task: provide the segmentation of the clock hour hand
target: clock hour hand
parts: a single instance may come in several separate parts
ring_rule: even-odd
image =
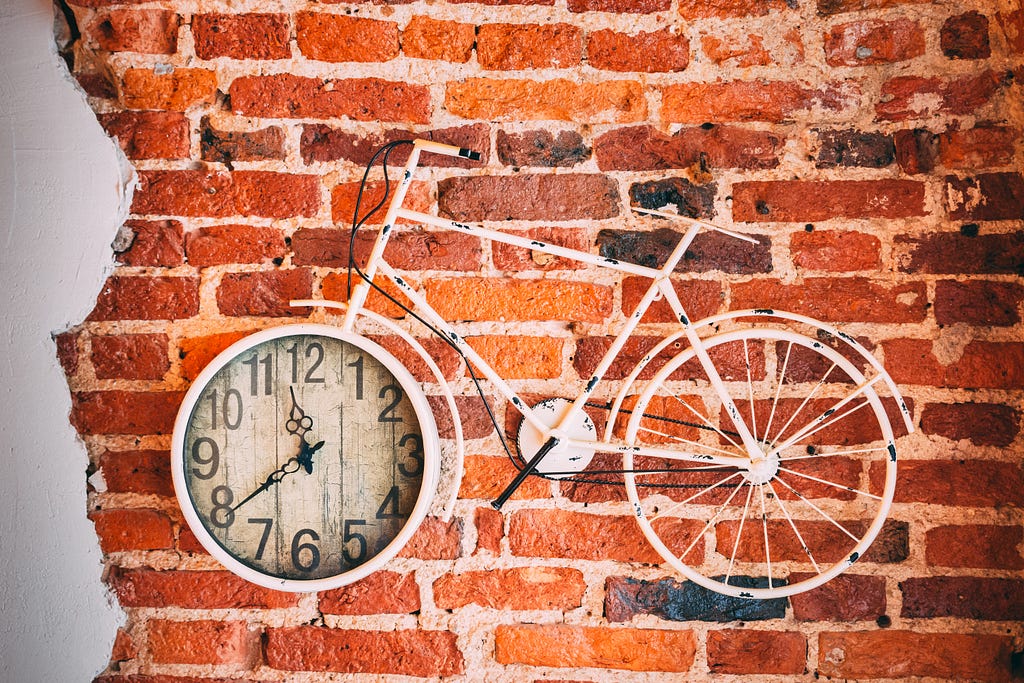
[[[285,424],[287,430],[290,434],[297,435],[304,439],[306,433],[312,429],[313,421],[301,408],[297,403],[294,388],[289,386],[292,402],[288,419]]]
[[[269,474],[262,484],[237,504],[231,508],[233,512],[263,492],[268,490],[273,486],[279,483],[286,476],[296,472],[302,467],[308,474],[312,473],[313,461],[313,454],[323,446],[325,442],[321,441],[314,445],[309,445],[303,439],[299,455],[291,458],[280,467]]]

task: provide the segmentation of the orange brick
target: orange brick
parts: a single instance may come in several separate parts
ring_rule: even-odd
[[[408,57],[462,63],[468,62],[472,56],[473,46],[476,39],[476,30],[473,24],[439,20],[424,16],[415,16],[410,20],[401,36],[402,50]]]
[[[122,76],[121,98],[125,107],[129,109],[184,111],[197,104],[213,102],[217,91],[216,73],[210,70],[194,68],[176,68],[169,73],[157,74],[153,69],[139,68],[128,68]]]
[[[641,121],[647,117],[647,105],[643,85],[636,81],[607,80],[594,83],[580,83],[564,79],[541,81],[509,79],[468,78],[464,80],[449,82],[446,87],[444,107],[452,114],[469,119],[500,120],[555,120],[585,123],[620,123]]]
[[[809,232],[794,233],[790,239],[790,251],[795,265],[799,268],[840,272],[863,270],[877,270],[880,266],[880,256],[881,242],[876,236],[853,231],[827,230],[816,230]]]
[[[490,500],[496,498],[515,477],[518,471],[511,461],[506,457],[498,457],[483,455],[466,455],[464,463],[465,471],[460,485],[459,498],[468,499],[485,499]],[[550,483],[538,477],[529,477],[516,491],[510,500],[535,499],[549,498],[551,494]]]
[[[739,309],[752,308],[773,308],[800,313],[824,320],[851,322],[922,322],[927,314],[928,298],[924,282],[893,285],[875,282],[866,278],[826,278],[805,278],[798,284],[788,285],[775,280],[758,280],[732,284],[732,306]]]
[[[496,70],[511,70],[545,68],[564,68],[578,65],[582,59],[583,33],[581,29],[570,24],[555,23],[551,24],[484,24],[477,30],[477,50],[478,60],[482,68]]]
[[[307,58],[330,62],[384,62],[397,57],[399,50],[399,35],[397,23],[323,12],[298,12],[296,16],[296,38],[299,49]]]
[[[558,624],[532,625],[533,624],[501,625],[495,631],[495,658],[499,663],[557,667],[594,667],[636,671],[688,672],[693,664],[696,650],[696,639],[693,631],[575,626]]]
[[[150,569],[122,569],[115,567],[111,571],[110,583],[123,607],[179,607],[187,609],[276,609],[294,607],[298,601],[297,594],[280,592],[256,586],[227,571],[157,571]]]
[[[318,605],[321,612],[327,614],[347,615],[402,614],[417,612],[420,608],[419,588],[413,575],[396,573],[391,571],[378,571],[359,581],[343,587],[323,592],[319,595]]]
[[[152,619],[148,621],[149,651],[154,662],[164,664],[213,664],[239,668],[248,668],[257,662],[259,657],[259,633],[249,629],[249,623],[242,621],[215,621],[211,620],[182,622],[159,619]]]
[[[447,320],[503,320],[507,321],[548,320],[565,320],[587,322],[602,322],[612,313],[613,290],[606,286],[560,280],[534,280],[467,278],[433,279],[427,282],[426,289],[427,297],[433,307]]]
[[[534,609],[563,611],[580,607],[586,584],[580,571],[572,568],[530,566],[503,570],[486,570],[446,574],[432,584],[436,603],[440,609],[457,609],[472,604],[491,609],[512,610],[525,610]]]
[[[564,340],[560,338],[516,336],[474,336],[467,339],[470,346],[501,376],[506,379],[532,379],[557,378],[561,375]]]
[[[746,0],[679,0],[679,12],[682,17],[689,20],[713,17],[731,17],[762,16],[773,12],[777,13],[795,9],[792,5],[784,0],[767,0],[760,2],[752,3]]]
[[[917,22],[907,19],[899,19],[892,21],[884,21],[872,19],[835,25],[825,36],[825,53],[827,63],[832,66],[857,66],[898,62],[908,60],[923,54],[925,49],[924,32]]]
[[[652,32],[640,32],[633,35],[605,29],[589,33],[587,48],[588,64],[595,68],[623,72],[676,72],[684,70],[689,62],[689,42],[685,34],[668,29]]]
[[[143,550],[165,549],[173,547],[173,533],[170,519],[163,511],[152,509],[118,509],[112,508],[92,512],[89,517],[93,520],[103,553]]]
[[[243,14],[197,14],[193,16],[191,26],[195,44],[195,53],[202,59],[213,59],[219,57],[227,57],[235,59],[287,59],[292,55],[289,43],[290,29],[288,16],[284,14],[247,13]]]
[[[99,49],[114,52],[134,52],[148,54],[174,54],[177,50],[177,34],[181,19],[176,13],[170,11],[156,10],[113,9],[97,15],[86,30]]]
[[[662,88],[661,121],[699,124],[711,121],[757,121],[782,122],[817,106],[835,113],[856,105],[858,92],[855,84],[824,84],[816,86],[784,81],[731,81],[727,82],[698,82],[669,85]]]

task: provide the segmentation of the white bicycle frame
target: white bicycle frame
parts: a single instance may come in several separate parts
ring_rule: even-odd
[[[636,210],[688,223],[688,228],[661,268],[652,268],[598,256],[589,253],[407,209],[402,207],[422,151],[450,156],[468,156],[467,150],[430,141],[415,140],[402,178],[394,192],[363,271],[367,279],[356,283],[347,304],[333,304],[346,310],[341,329],[353,331],[360,315],[369,314],[364,308],[372,280],[379,274],[392,281],[424,320],[441,332],[523,416],[545,443],[495,504],[498,508],[556,445],[604,452],[680,460],[749,470],[753,459],[767,456],[741,415],[709,356],[698,330],[728,320],[751,317],[785,319],[816,327],[844,341],[867,361],[876,372],[833,407],[840,408],[876,382],[884,380],[897,404],[909,431],[913,431],[912,418],[896,386],[879,362],[853,338],[822,322],[801,315],[766,309],[735,311],[691,322],[671,283],[670,276],[701,229],[709,229],[755,244],[754,239],[687,216],[647,210]],[[383,259],[384,250],[399,219],[444,229],[650,279],[650,285],[571,406],[554,425],[548,425],[518,394],[419,293]],[[681,337],[686,339],[722,403],[747,453],[743,457],[629,444],[614,438],[613,428],[617,412],[643,367],[658,354]],[[569,426],[574,424],[649,307],[663,297],[682,327],[651,350],[624,381],[614,401],[603,439],[585,440],[571,437]],[[800,438],[814,423],[773,449],[768,458]],[[292,302],[297,305],[331,306],[332,302],[306,300]],[[453,402],[449,400],[456,423],[460,422]]]

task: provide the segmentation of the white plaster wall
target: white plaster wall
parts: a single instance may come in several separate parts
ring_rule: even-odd
[[[53,9],[48,0],[1,0],[0,5],[0,680],[20,683],[89,681],[106,666],[121,613],[109,600],[101,580],[101,556],[93,528],[86,515],[85,473],[88,456],[68,420],[71,401],[50,335],[82,320],[88,314],[110,265],[110,244],[118,226],[125,185],[121,158],[58,59],[53,38]]]

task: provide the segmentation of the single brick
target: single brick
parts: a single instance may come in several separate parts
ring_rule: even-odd
[[[754,16],[763,16],[770,13],[784,12],[796,8],[784,0],[760,0],[754,4],[743,0],[680,0],[679,7],[679,13],[685,19],[689,20],[711,18],[711,17],[732,18]]]
[[[462,554],[461,548],[463,533],[463,522],[458,516],[447,522],[435,517],[428,517],[420,526],[408,543],[399,554],[399,557],[408,557],[423,560],[451,560],[458,559]]]
[[[791,81],[728,81],[724,82],[696,82],[668,85],[661,87],[662,101],[661,118],[662,122],[701,124],[705,122],[763,121],[781,123],[816,107],[837,113],[854,106],[859,96],[857,85],[851,82],[838,84],[826,83],[819,87]]]
[[[693,664],[697,641],[692,630],[628,629],[557,624],[516,624],[498,626],[495,633],[495,659],[502,664],[522,664],[533,666],[566,667],[595,667],[635,671],[687,672]]]
[[[476,29],[474,24],[440,20],[425,16],[413,16],[401,34],[401,49],[408,57],[462,63],[468,62],[471,58],[476,37]]]
[[[482,260],[482,246],[479,238],[459,232],[416,229],[393,232],[384,253],[386,261],[395,268],[417,270],[479,271]],[[308,265],[348,267],[351,230],[304,228],[295,232],[292,238],[293,263],[297,265]],[[357,262],[364,265],[377,236],[375,232],[365,230],[357,234],[355,248]]]
[[[85,33],[100,50],[111,52],[130,52],[169,55],[177,52],[177,35],[182,18],[173,11],[156,10],[112,9],[99,12],[87,27]]]
[[[929,566],[1007,570],[1024,568],[1024,558],[1018,548],[1024,540],[1024,530],[1019,526],[1002,526],[979,524],[944,526],[929,529],[926,534],[926,560]]]
[[[944,55],[952,59],[986,59],[990,57],[991,51],[989,40],[989,19],[975,10],[962,14],[950,17],[944,22],[940,30],[940,46]]]
[[[166,334],[154,333],[93,336],[91,340],[92,351],[91,359],[97,379],[154,380],[162,379],[171,366],[168,351],[168,338]]]
[[[256,161],[266,159],[284,160],[285,156],[285,132],[283,127],[273,126],[251,131],[237,131],[219,130],[213,126],[208,116],[203,116],[200,126],[200,153],[203,160],[227,164],[229,168],[232,163],[238,161]]]
[[[78,332],[72,331],[66,331],[68,332],[56,333],[52,335],[56,348],[56,356],[66,376],[69,378],[73,377],[78,371],[80,358],[79,353],[79,341],[82,335]]]
[[[98,115],[99,121],[109,136],[116,138],[121,148],[129,159],[181,159],[188,158],[190,149],[189,122],[181,112],[144,111],[123,111]]]
[[[896,383],[918,384],[956,388],[981,388],[1014,389],[1024,387],[1024,344],[1013,342],[992,342],[975,340],[968,343],[958,358],[940,360],[936,357],[932,340],[906,339],[895,339],[883,343],[887,368]]]
[[[278,317],[303,316],[308,314],[309,309],[302,307],[292,307],[289,302],[294,299],[309,299],[312,294],[312,274],[308,269],[301,268],[279,271],[225,273],[217,289],[216,296],[218,308],[223,315],[234,316],[269,316]]]
[[[238,263],[268,263],[274,260],[283,258],[287,252],[283,233],[279,228],[269,227],[257,227],[242,225],[218,225],[199,228],[186,234],[185,239],[185,246],[188,263],[198,267]]]
[[[132,266],[163,266],[172,267],[184,264],[184,250],[183,227],[179,221],[173,220],[128,220],[122,225],[121,234],[128,238],[122,243],[115,243],[116,260],[123,265]]]
[[[478,62],[483,69],[496,70],[514,70],[548,68],[566,68],[576,66],[581,62],[583,49],[583,31],[578,27],[568,23],[525,24],[485,23],[477,29],[476,46]]]
[[[210,217],[253,216],[276,218],[316,215],[320,205],[319,176],[304,174],[290,174],[262,171],[236,171],[232,173],[198,170],[183,170],[171,171],[140,171],[140,185],[134,196],[132,207],[133,213],[181,216],[206,216]]]
[[[386,213],[381,210],[367,220],[366,213],[385,197],[385,183],[381,181],[370,181],[364,187],[358,182],[342,183],[331,188],[331,216],[334,223],[349,226],[353,224],[356,203],[362,190],[359,217],[365,226],[382,225]],[[403,207],[414,211],[429,212],[432,204],[431,188],[429,183],[422,181],[412,181],[407,192]],[[400,219],[397,224],[402,224],[406,219]]]
[[[1015,54],[1024,54],[1024,8],[1018,9],[1008,8],[1006,10],[996,12],[996,20],[1011,52]]]
[[[921,429],[926,434],[933,434],[952,440],[968,440],[976,446],[987,446],[1006,447],[1012,444],[1020,432],[1021,411],[1009,405],[973,402],[948,404],[930,403],[924,405],[921,415]]]
[[[473,124],[420,131],[415,131],[404,128],[392,128],[380,134],[353,132],[347,127],[338,128],[323,124],[310,124],[303,126],[300,147],[303,160],[307,164],[345,159],[361,166],[367,165],[379,148],[389,142],[418,138],[436,141],[479,152],[482,157],[481,161],[430,153],[421,154],[419,163],[421,167],[478,167],[487,161],[490,137],[489,125],[483,124]],[[397,167],[407,162],[411,146],[402,146],[394,149],[388,158],[390,166]]]
[[[563,360],[563,349],[567,340],[560,338],[536,336],[489,335],[468,337],[468,344],[504,379],[553,379],[561,376]]]
[[[512,555],[528,557],[563,558],[590,560],[613,560],[621,562],[661,563],[660,557],[645,539],[632,516],[617,516],[555,510],[526,510],[515,511],[510,518],[508,535]],[[677,537],[691,537],[702,525],[695,520],[669,519],[658,525],[659,535],[670,544]],[[699,544],[689,556],[699,563],[703,556],[703,548]]]
[[[300,671],[385,674],[426,677],[454,676],[465,672],[465,663],[454,633],[445,631],[413,630],[374,631],[310,626],[268,627],[265,632],[265,654],[267,666],[280,671]]]
[[[893,135],[894,156],[901,170],[909,174],[930,173],[934,168],[939,154],[940,142],[940,137],[924,128],[915,128],[895,131]]]
[[[676,206],[676,212],[685,216],[700,218],[713,218],[715,214],[714,204],[717,188],[715,183],[702,180],[702,184],[697,184],[683,177],[668,177],[662,179],[639,182],[631,185],[629,191],[630,205],[645,208],[661,209],[671,204]]]
[[[72,395],[71,421],[81,435],[120,434],[139,436],[168,434],[172,432],[174,421],[184,393],[180,392],[137,392],[118,390],[81,392]]]
[[[967,221],[1010,220],[1024,220],[1024,175],[1018,172],[983,173],[972,177],[961,178],[954,176],[946,176],[946,203],[951,219]]]
[[[287,59],[292,56],[289,43],[291,30],[288,14],[260,13],[230,14],[213,13],[193,15],[191,24],[196,54],[200,59],[212,59],[223,57],[242,60],[270,60]]]
[[[445,574],[433,583],[434,601],[440,609],[454,610],[473,604],[490,609],[509,610],[554,610],[565,611],[580,607],[586,587],[582,572],[571,568],[532,566],[506,569],[473,571]]]
[[[806,222],[827,220],[833,218],[902,218],[925,215],[924,184],[917,180],[863,180],[805,181],[801,180],[749,181],[736,183],[733,187],[733,220],[749,222]]]
[[[634,14],[640,14],[660,12],[668,10],[670,6],[670,0],[567,0],[568,9],[572,12],[585,12],[589,11]]]
[[[121,99],[124,106],[129,109],[185,111],[195,105],[214,102],[217,90],[217,79],[214,71],[196,68],[177,68],[167,73],[157,73],[155,69],[137,68],[128,68],[122,76]]]
[[[466,455],[464,465],[465,471],[460,486],[459,497],[465,499],[483,499],[494,500],[515,477],[518,471],[513,463],[506,457],[497,457],[482,455]],[[535,499],[549,498],[551,494],[550,483],[538,477],[529,477],[514,493],[511,500]]]
[[[901,616],[912,618],[956,617],[975,620],[1016,621],[1024,620],[1024,580],[1019,579],[964,576],[937,576],[933,577],[914,577],[903,580],[899,585],[903,596]]]
[[[804,314],[818,319],[849,322],[922,322],[927,314],[928,299],[924,282],[891,285],[857,277],[825,277],[821,278],[805,278],[798,284],[788,285],[779,281],[754,280],[731,284],[731,303],[734,308],[775,308]]]
[[[426,295],[431,304],[444,319],[451,320],[571,320],[595,323],[605,321],[612,312],[613,292],[610,287],[586,283],[547,279],[537,280],[474,278],[432,279],[427,282]]]
[[[818,635],[818,671],[825,676],[850,679],[931,677],[946,680],[1010,681],[1011,675],[1012,640],[1008,636],[960,633],[922,633],[914,631],[873,630],[865,632],[823,632]]]
[[[147,623],[149,652],[154,662],[160,664],[174,664],[221,665],[237,669],[248,669],[259,661],[260,640],[258,631],[250,629],[249,623],[244,621],[173,621],[165,619],[150,619]]]
[[[754,245],[717,232],[705,232],[697,235],[684,257],[676,266],[675,272],[685,273],[718,271],[737,274],[767,273],[772,271],[770,239],[757,235],[758,244]],[[662,266],[669,255],[683,236],[682,232],[678,232],[669,228],[660,228],[652,231],[600,230],[597,240],[601,256],[654,268]]]
[[[1024,288],[1020,283],[976,280],[962,282],[954,280],[940,280],[936,282],[934,313],[937,323],[944,325],[960,323],[982,326],[1013,326],[1020,322],[1019,308],[1024,295]]]
[[[854,129],[838,130],[824,129],[815,130],[818,144],[815,160],[817,168],[854,167],[883,168],[892,163],[895,157],[895,148],[892,136],[879,132],[867,132]]]
[[[611,218],[619,215],[619,196],[616,182],[610,177],[600,174],[525,174],[512,176],[463,176],[446,178],[438,182],[438,208],[441,215],[460,221],[545,220],[549,221]]]
[[[875,107],[877,119],[887,121],[903,121],[911,119],[922,119],[944,114],[963,115],[970,114],[989,102],[1001,86],[998,75],[990,71],[978,74],[944,79],[940,77],[904,76],[895,77],[883,83],[880,98]]]
[[[790,597],[794,618],[800,621],[816,622],[825,621],[874,621],[886,613],[886,581],[884,576],[873,576],[852,574],[847,572],[836,577],[816,588]],[[790,579],[796,582],[812,578],[811,574],[792,573]]]
[[[978,274],[1011,274],[1024,275],[1024,232],[1015,232],[979,235],[970,235],[959,232],[935,232],[922,235],[895,235],[893,241],[901,271],[911,273],[931,273],[957,275],[973,273]]]
[[[612,575],[606,582],[605,601],[605,617],[612,622],[625,622],[638,615],[651,615],[671,621],[701,621],[710,622],[751,621],[780,619],[785,616],[787,602],[785,598],[774,598],[763,600],[754,600],[729,596],[710,590],[689,581],[681,582],[668,578],[653,581]],[[730,578],[730,585],[745,587],[767,587],[767,579],[736,576]]]
[[[397,22],[379,20],[332,13],[307,11],[296,13],[296,42],[301,53],[308,59],[331,62],[386,62],[399,55],[399,31]]]
[[[484,506],[475,509],[474,520],[477,531],[477,547],[476,552],[485,551],[495,554],[500,554],[501,540],[504,534],[504,525],[502,513],[489,506]],[[462,497],[460,489],[460,497]]]
[[[759,631],[744,629],[709,630],[707,637],[707,647],[708,667],[710,672],[722,674],[800,674],[806,671],[807,645],[805,635],[795,631]]]
[[[177,607],[188,609],[279,609],[297,606],[298,595],[259,587],[227,571],[158,571],[146,568],[136,569],[124,569],[115,566],[111,570],[109,582],[122,607],[150,607],[154,608]]]
[[[87,319],[91,321],[130,320],[173,320],[190,318],[199,312],[199,279],[192,277],[172,277],[124,276],[116,275],[109,278],[97,298],[96,306]]]
[[[599,168],[604,171],[652,171],[695,167],[699,169],[710,168],[768,169],[777,167],[785,140],[774,133],[726,125],[685,127],[669,135],[651,126],[622,127],[604,133],[595,140],[594,149]]]
[[[622,33],[607,29],[591,32],[587,38],[587,62],[589,66],[599,69],[621,72],[644,72],[648,73],[669,72],[678,72],[683,70],[689,65],[689,41],[685,34],[677,30],[667,28],[657,31],[632,34]]]
[[[591,148],[587,146],[579,133],[569,130],[558,131],[556,134],[548,130],[541,129],[519,133],[506,133],[503,129],[497,132],[496,147],[499,158],[503,164],[515,166],[568,167],[585,161],[591,157]]]
[[[102,474],[108,493],[138,493],[170,497],[174,495],[171,480],[169,451],[144,449],[127,451],[105,451],[99,456],[98,469]]]
[[[830,521],[802,521],[797,524],[803,542],[793,533],[789,521],[775,519],[767,522],[768,533],[771,540],[771,561],[807,562],[807,547],[818,562],[835,563],[844,560],[852,545],[849,537]],[[738,520],[718,523],[715,528],[718,548],[737,548],[736,561],[765,564],[766,560],[763,538],[764,530],[753,524],[744,524],[738,547],[735,539],[740,531]],[[860,560],[864,562],[897,563],[905,560],[909,554],[908,527],[905,523],[894,520],[888,520],[879,535]],[[843,527],[855,535],[862,536],[867,528],[867,524],[859,520],[839,520]]]
[[[790,251],[794,264],[799,268],[840,272],[867,270],[877,271],[881,265],[881,241],[874,235],[854,231],[832,230],[815,230],[811,232],[804,231],[793,233],[790,238]]]
[[[826,62],[831,66],[856,66],[893,63],[909,60],[924,54],[925,48],[924,30],[917,22],[909,19],[898,19],[891,21],[868,19],[835,25],[825,34],[824,43]]]
[[[968,171],[976,171],[981,168],[1009,165],[1013,163],[1015,145],[1020,136],[1020,132],[1011,127],[988,125],[961,130],[947,130],[937,136],[938,144],[938,156],[944,166],[951,169],[960,169]]]
[[[91,512],[90,517],[94,523],[101,549],[105,553],[166,549],[173,547],[174,539],[170,518],[161,510],[128,508],[128,509],[110,508]]]
[[[763,44],[764,36],[749,33],[741,37],[721,37],[717,35],[701,35],[701,49],[708,58],[717,65],[723,65],[731,61],[731,66],[746,68],[754,66],[767,66],[774,63],[772,52],[765,48]]]
[[[817,13],[820,17],[871,9],[876,9],[913,4],[925,3],[930,0],[816,0]]]
[[[966,460],[903,460],[899,463],[899,475],[900,483],[897,487],[894,500],[898,503],[912,503],[917,502],[951,507],[970,508],[974,507],[989,508],[996,506],[1024,507],[1024,473],[1019,464],[976,459]],[[869,469],[873,484],[880,482],[884,474],[881,464],[875,464]]]
[[[412,574],[402,574],[390,571],[378,571],[352,584],[319,593],[318,608],[323,614],[352,615],[403,614],[418,612],[421,606],[420,601],[419,588]]]
[[[647,117],[647,103],[643,87],[639,82],[627,80],[605,80],[581,83],[566,79],[555,79],[540,81],[516,79],[467,78],[446,83],[444,106],[449,113],[468,119],[511,121],[530,120],[551,120],[590,123],[626,123],[640,121]]]
[[[425,86],[374,78],[335,79],[326,80],[289,74],[262,76],[240,76],[232,81],[229,94],[233,112],[239,115],[272,118],[298,118],[321,119],[347,117],[359,121],[372,121],[426,123],[430,120],[431,107],[429,89]]]

